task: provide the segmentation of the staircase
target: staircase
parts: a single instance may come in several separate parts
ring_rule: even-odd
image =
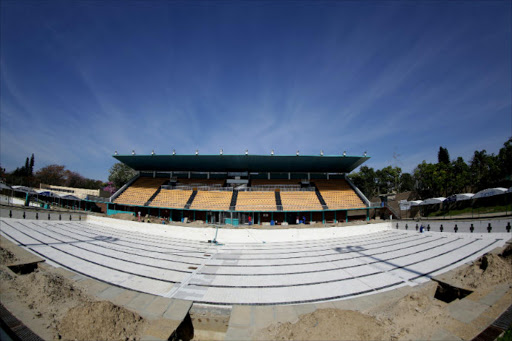
[[[186,209],[190,209],[190,207],[193,202],[193,201],[197,194],[197,190],[193,190],[193,191],[184,208]]]
[[[230,205],[230,210],[235,210],[236,206],[237,199],[238,195],[238,191],[237,190],[233,190],[233,192]]]
[[[328,207],[318,188],[315,187],[315,192],[317,196],[319,201],[321,204],[323,209],[326,210],[328,209]]]
[[[282,203],[280,193],[279,191],[275,191],[275,196],[277,208],[278,211],[283,211]]]
[[[144,205],[145,206],[149,206],[150,204],[154,199],[160,192],[161,191],[161,187],[158,188],[158,189],[149,199]]]
[[[401,211],[396,212],[398,211],[392,207],[387,203],[385,203],[384,207],[388,209],[391,213],[391,214],[395,216],[395,218],[401,219],[401,214],[399,214],[397,213]]]

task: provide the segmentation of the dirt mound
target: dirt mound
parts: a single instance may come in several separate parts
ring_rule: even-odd
[[[132,221],[137,220],[135,216],[133,214],[127,213],[119,213],[109,216],[116,219]]]
[[[100,301],[98,302],[88,302],[80,306],[75,307],[69,310],[62,320],[58,327],[59,332],[64,340],[138,340],[145,324],[144,318],[124,308],[115,305],[107,301]]]
[[[15,262],[18,260],[16,256],[13,253],[6,249],[0,246],[0,264],[10,264]]]
[[[40,305],[57,304],[72,300],[84,300],[86,297],[80,289],[74,286],[73,282],[72,282],[61,275],[50,272],[36,270],[36,271],[28,275],[22,276],[18,276],[17,281],[22,288],[23,293],[32,300],[34,305]]]
[[[485,254],[468,267],[457,272],[455,277],[459,285],[470,288],[486,289],[502,283],[508,283],[512,282],[512,249],[510,244],[501,255],[492,254],[492,253]]]
[[[308,314],[301,315],[298,322],[293,324],[289,322],[270,326],[259,333],[255,338],[259,340],[377,340],[390,339],[390,334],[385,331],[384,323],[374,317],[357,312],[348,310],[326,309],[321,309]]]
[[[508,245],[503,251],[500,255],[502,258],[507,259],[510,261],[512,261],[512,244],[508,244]]]
[[[432,326],[437,326],[444,325],[447,321],[447,316],[443,309],[446,304],[433,299],[433,291],[428,288],[427,289],[411,293],[396,301],[392,301],[376,308],[368,313],[375,316],[382,321],[386,321],[388,326],[388,331],[391,335],[392,340],[431,339]]]

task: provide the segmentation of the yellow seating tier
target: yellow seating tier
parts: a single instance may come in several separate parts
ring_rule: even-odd
[[[121,204],[138,205],[144,205],[158,189],[161,185],[168,180],[161,178],[152,178],[140,177],[122,193],[119,197],[115,199],[115,203]]]
[[[351,187],[345,180],[341,179],[337,180],[315,180],[315,184],[325,201],[329,209],[340,209],[361,208],[366,206],[359,197]]]
[[[280,193],[282,205],[284,211],[291,211],[314,210],[323,210],[322,206],[315,192],[313,191],[281,191]]]
[[[236,209],[238,211],[276,211],[277,209],[275,198],[275,191],[240,191],[237,198]]]
[[[162,189],[159,194],[155,197],[151,203],[151,206],[159,207],[180,208],[184,208],[191,195],[193,191],[191,190],[184,190],[174,189],[172,190]]]
[[[191,209],[214,210],[228,210],[231,202],[232,195],[232,191],[216,191],[212,190],[208,191],[198,190],[190,208]]]

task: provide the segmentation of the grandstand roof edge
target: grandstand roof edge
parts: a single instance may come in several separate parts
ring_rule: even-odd
[[[121,162],[138,171],[167,171],[236,172],[244,171],[259,172],[288,172],[349,173],[370,158],[369,156],[301,155],[222,155],[179,155],[113,155],[114,158]]]

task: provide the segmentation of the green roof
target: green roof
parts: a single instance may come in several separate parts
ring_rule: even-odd
[[[180,171],[203,172],[299,172],[322,173],[349,173],[370,158],[366,156],[282,156],[256,155],[114,155],[113,157],[137,171]]]

